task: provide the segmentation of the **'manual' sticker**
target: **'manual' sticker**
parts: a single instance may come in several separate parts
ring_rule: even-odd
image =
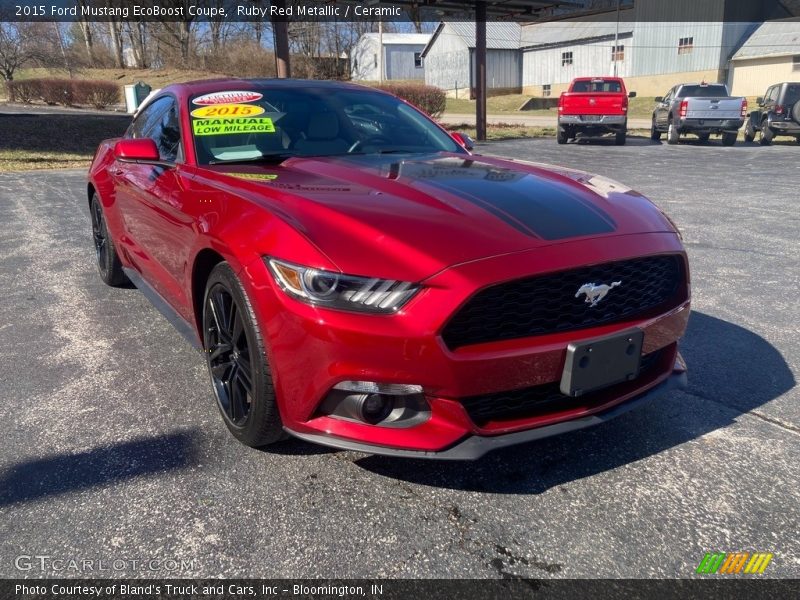
[[[252,102],[259,100],[264,96],[260,93],[251,91],[222,91],[203,95],[194,99],[193,104],[202,106],[209,105],[230,104]]]
[[[265,109],[261,106],[250,104],[224,104],[222,105],[212,105],[200,107],[191,111],[192,117],[199,118],[222,117],[250,117],[259,115],[264,113]]]
[[[264,118],[257,117],[253,118],[220,118],[196,119],[192,121],[193,132],[195,136],[200,136],[230,134],[265,133],[274,133],[275,129],[274,124],[271,118]]]

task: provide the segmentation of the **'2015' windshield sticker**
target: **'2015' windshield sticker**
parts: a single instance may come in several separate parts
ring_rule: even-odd
[[[250,104],[224,104],[216,105],[202,106],[191,111],[192,117],[199,118],[222,117],[251,117],[260,115],[264,113],[265,109],[261,106]]]
[[[251,91],[223,91],[202,95],[192,100],[193,104],[203,106],[209,105],[230,104],[253,102],[259,100],[264,96],[260,93]]]
[[[269,133],[274,133],[275,129],[274,124],[271,118],[249,117],[251,118],[224,118],[196,119],[192,121],[193,132],[195,136],[219,135],[228,134]]]

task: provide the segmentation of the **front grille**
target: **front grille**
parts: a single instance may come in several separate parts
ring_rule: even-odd
[[[586,394],[578,398],[561,394],[559,381],[517,390],[464,398],[460,400],[475,425],[482,426],[491,421],[498,421],[520,418],[528,418],[565,411],[575,407],[578,403],[582,405],[591,404],[600,398],[607,399],[609,392],[618,386],[628,386],[628,382]],[[637,381],[647,375],[657,367],[660,360],[664,355],[664,349],[642,356]]]
[[[447,346],[452,349],[466,345],[589,328],[637,317],[645,317],[659,310],[675,307],[685,299],[686,289],[684,283],[683,261],[680,255],[661,255],[608,263],[502,283],[482,290],[472,297],[453,317],[444,328],[442,335]],[[594,308],[585,302],[586,296],[574,297],[585,283],[610,284],[617,281],[622,283],[613,289]]]

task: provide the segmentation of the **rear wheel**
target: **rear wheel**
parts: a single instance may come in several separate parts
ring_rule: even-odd
[[[568,136],[566,130],[562,127],[560,125],[557,129],[557,143],[560,144],[566,144],[568,139]]]
[[[678,143],[680,138],[680,134],[678,129],[670,119],[668,127],[667,138],[668,144],[674,145]]]
[[[203,343],[214,393],[219,410],[228,429],[243,444],[253,447],[263,446],[283,439],[285,435],[276,402],[270,370],[267,361],[264,343],[250,303],[241,284],[228,264],[224,262],[217,265],[210,274],[206,287],[203,316]]]
[[[97,194],[94,194],[90,202],[90,208],[93,239],[99,275],[106,284],[113,287],[129,284],[129,280],[124,273],[112,239],[109,233],[101,202]]]
[[[654,117],[651,124],[650,139],[653,141],[659,141],[661,138],[661,132],[657,130],[655,119]]]
[[[736,143],[737,137],[737,132],[724,132],[722,135],[722,144],[725,146],[732,146]]]
[[[710,135],[711,134],[705,133],[704,134],[700,134],[699,133],[698,138],[701,143],[706,143],[709,141]]]
[[[622,130],[618,132],[617,132],[615,136],[615,144],[618,145],[625,145],[626,141],[626,134],[627,134],[626,130]]]
[[[774,138],[774,133],[771,129],[767,120],[765,119],[762,124],[760,130],[761,131],[760,144],[766,146],[771,144]]]

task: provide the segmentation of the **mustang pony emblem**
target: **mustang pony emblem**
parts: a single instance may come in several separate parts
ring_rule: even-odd
[[[590,283],[583,284],[574,296],[577,298],[582,294],[586,294],[585,303],[589,303],[591,307],[596,306],[608,293],[613,288],[621,285],[621,281],[611,282],[610,286],[606,284],[597,285]]]

